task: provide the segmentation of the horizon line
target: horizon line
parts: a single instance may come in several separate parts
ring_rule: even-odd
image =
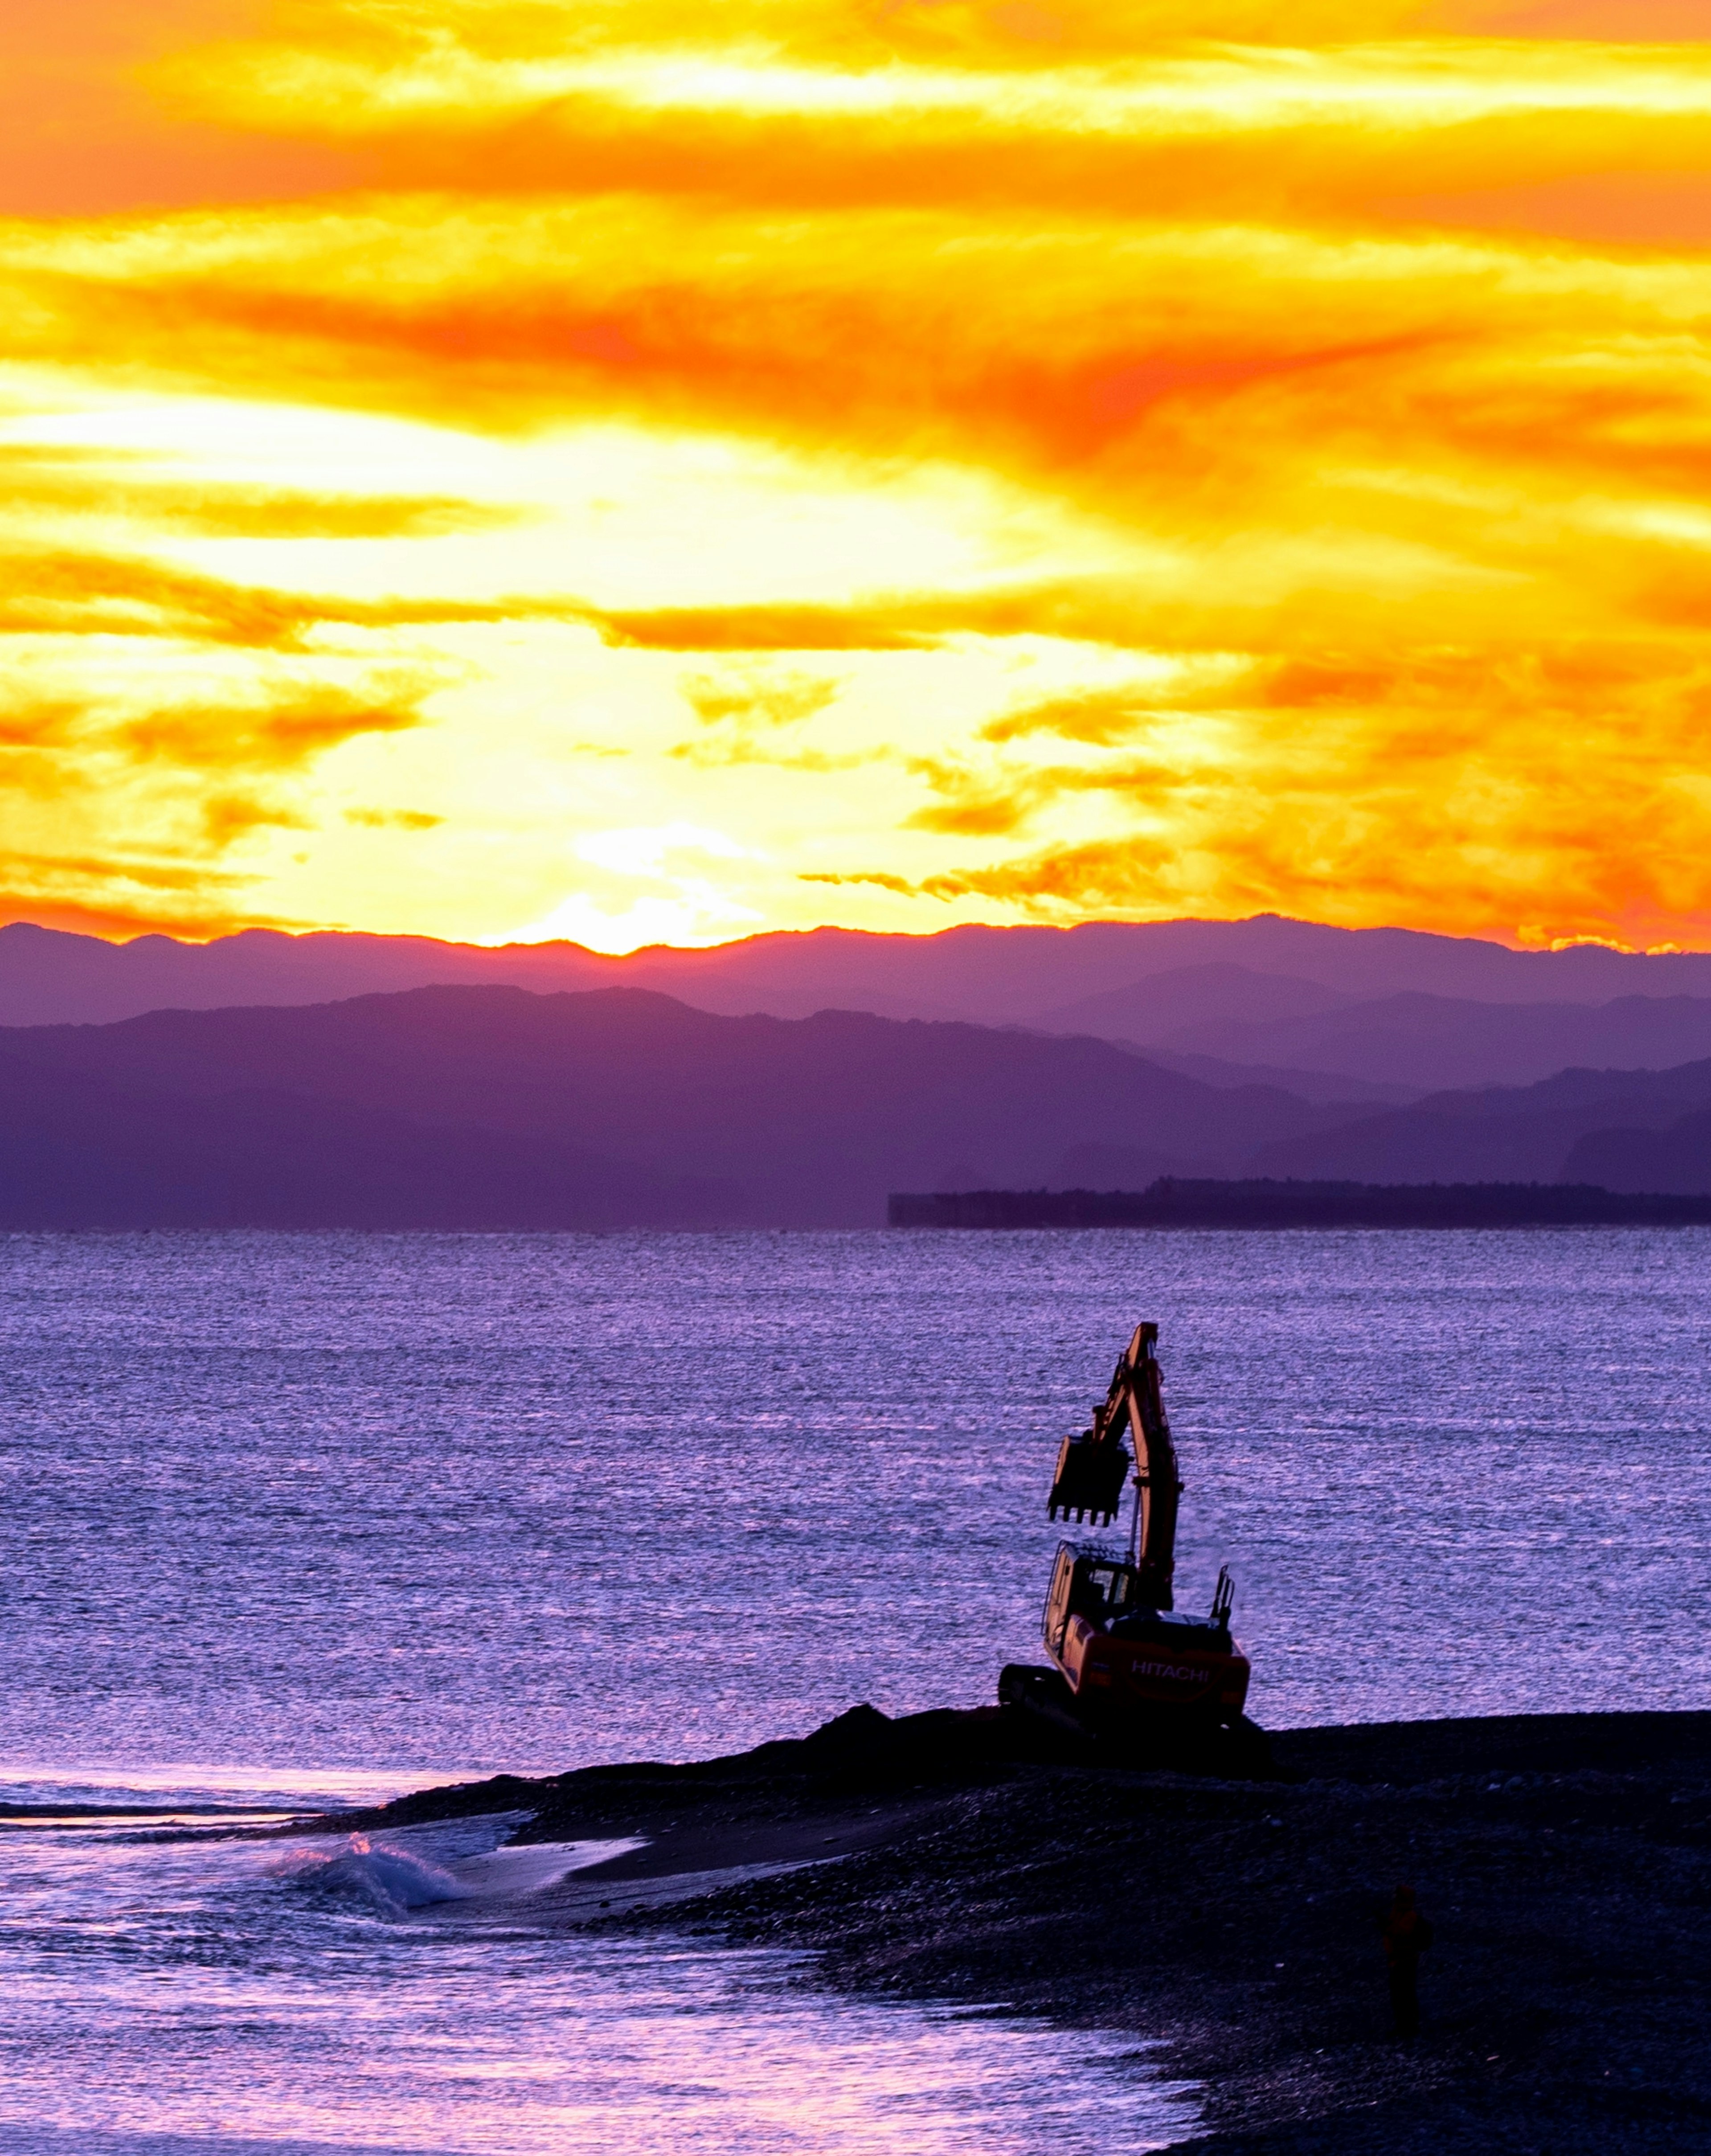
[[[373,929],[341,925],[255,921],[198,937],[162,927],[141,927],[130,934],[104,934],[94,927],[71,927],[21,912],[0,920],[0,935],[18,927],[121,951],[157,941],[183,951],[206,950],[248,937],[276,937],[295,943],[321,937],[425,944],[444,949],[495,954],[562,952],[618,966],[658,954],[691,958],[772,941],[838,935],[870,943],[922,943],[969,932],[1067,934],[1097,927],[1244,927],[1265,921],[1353,937],[1392,933],[1459,944],[1478,944],[1523,957],[1545,957],[1580,950],[1603,950],[1621,957],[1711,957],[1711,948],[1670,942],[1642,946],[1590,933],[1535,941],[1505,938],[1497,932],[1467,934],[1385,921],[1352,925],[1267,909],[1245,915],[1095,916],[1073,921],[961,921],[932,929],[866,929],[827,922],[808,927],[762,929],[703,943],[641,943],[623,951],[608,951],[566,937],[455,938],[410,929]]]

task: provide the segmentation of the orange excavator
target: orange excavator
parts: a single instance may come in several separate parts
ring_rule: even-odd
[[[1251,1666],[1230,1630],[1234,1589],[1226,1566],[1220,1573],[1208,1618],[1179,1614],[1174,1608],[1174,1543],[1182,1482],[1162,1397],[1155,1324],[1138,1325],[1088,1430],[1062,1440],[1049,1501],[1049,1517],[1107,1526],[1116,1519],[1133,1466],[1135,1496],[1133,1524],[1127,1550],[1097,1542],[1063,1542],[1057,1553],[1044,1613],[1043,1638],[1052,1670],[1011,1665],[1000,1679],[1000,1698],[1094,1738],[1117,1740],[1260,1737],[1244,1714]]]

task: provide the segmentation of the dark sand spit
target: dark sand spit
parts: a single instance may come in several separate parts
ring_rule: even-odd
[[[727,1938],[811,1950],[829,1984],[868,1994],[1005,2003],[1064,2025],[1063,2071],[1076,2071],[1078,2027],[1116,2027],[1165,2041],[1169,2071],[1202,2083],[1207,2134],[1187,2145],[1205,2156],[1366,2156],[1366,2152],[1711,2151],[1711,1713],[1524,1717],[1295,1730],[1272,1738],[1275,1779],[1248,1782],[1103,1760],[1010,1708],[886,1718],[860,1707],[806,1739],[691,1766],[631,1765],[425,1792],[337,1825],[388,1825],[480,1810],[533,1810],[529,1841],[642,1834],[648,1845],[549,1892],[566,1922],[711,1927]],[[1437,1934],[1422,1974],[1423,2035],[1410,2045],[1390,2038],[1377,1919],[1398,1881],[1414,1883]]]

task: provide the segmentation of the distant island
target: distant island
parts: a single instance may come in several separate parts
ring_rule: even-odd
[[[891,1194],[887,1217],[892,1227],[980,1229],[1060,1228],[1473,1228],[1589,1225],[1711,1225],[1711,1195],[1626,1194],[1585,1184],[1471,1183],[1405,1185],[1266,1179],[1225,1180],[1161,1178],[1142,1191],[996,1190]]]

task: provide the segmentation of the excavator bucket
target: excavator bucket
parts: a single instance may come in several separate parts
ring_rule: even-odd
[[[1097,1439],[1092,1430],[1062,1440],[1049,1501],[1049,1517],[1081,1520],[1087,1517],[1099,1524],[1108,1523],[1117,1517],[1132,1461],[1130,1454],[1120,1441]]]

